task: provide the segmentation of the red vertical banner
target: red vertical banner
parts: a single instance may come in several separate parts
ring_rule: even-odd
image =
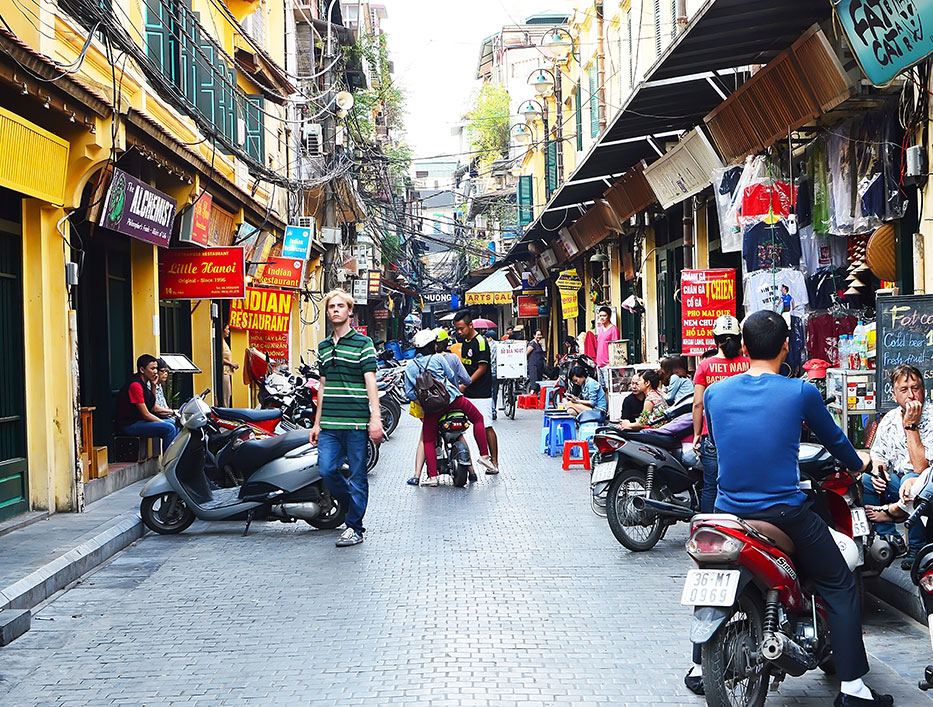
[[[736,274],[734,269],[712,269],[708,270],[686,270],[682,272],[681,288],[682,310],[682,355],[697,356],[716,346],[711,331],[716,318],[723,315],[736,316],[736,296],[735,292]]]

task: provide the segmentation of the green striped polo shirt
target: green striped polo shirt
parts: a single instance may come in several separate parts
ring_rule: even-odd
[[[371,339],[352,329],[335,343],[332,336],[319,343],[320,374],[325,380],[322,396],[321,429],[367,429],[370,418],[370,410],[363,373],[377,371],[375,348]]]

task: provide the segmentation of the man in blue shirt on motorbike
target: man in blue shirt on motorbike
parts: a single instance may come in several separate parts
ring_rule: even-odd
[[[798,460],[801,424],[805,422],[835,457],[855,472],[871,471],[867,456],[863,460],[832,419],[817,388],[805,380],[786,378],[778,373],[788,353],[788,327],[782,316],[769,310],[751,313],[743,327],[743,340],[751,362],[748,371],[724,380],[706,390],[704,402],[709,432],[717,448],[719,461],[717,511],[770,522],[785,532],[797,548],[795,559],[799,568],[816,587],[826,606],[834,656],[842,689],[833,703],[837,707],[886,707],[894,704],[893,696],[876,693],[861,681],[869,669],[862,636],[859,600],[855,580],[825,523],[812,509],[805,494],[798,488],[799,472]]]

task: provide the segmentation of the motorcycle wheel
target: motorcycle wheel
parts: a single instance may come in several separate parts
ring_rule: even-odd
[[[345,522],[346,512],[338,501],[331,497],[331,504],[329,509],[316,519],[312,520],[306,520],[307,523],[313,527],[324,530],[335,529]]]
[[[638,511],[632,507],[631,499],[637,496],[644,497],[646,489],[646,479],[642,472],[635,470],[627,470],[618,475],[610,486],[606,504],[607,518],[612,533],[623,546],[634,552],[642,552],[652,549],[661,538],[665,528],[657,514],[650,511]],[[652,492],[652,497],[657,498],[656,492]]]
[[[371,472],[376,465],[379,459],[379,445],[375,444],[371,439],[367,438],[367,454],[366,458],[367,464],[367,472]]]
[[[706,698],[708,707],[762,707],[767,695],[769,679],[769,666],[754,663],[752,656],[756,654],[763,638],[763,623],[761,605],[755,596],[745,593],[738,598],[727,621],[702,648],[702,666]]]
[[[468,477],[468,467],[463,464],[458,462],[454,462],[453,484],[457,487],[462,487],[466,486]]]
[[[187,506],[183,499],[174,492],[170,492],[161,495],[144,498],[140,505],[140,515],[147,528],[159,534],[177,534],[188,528],[196,518],[194,514]]]
[[[380,406],[384,433],[388,436],[392,434],[398,426],[401,413],[401,409],[397,402],[393,399],[386,397],[381,400]]]

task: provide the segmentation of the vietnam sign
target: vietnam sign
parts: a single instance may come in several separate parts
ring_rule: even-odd
[[[735,283],[735,269],[716,269],[714,270],[686,270],[682,272],[682,354],[687,355],[701,355],[706,351],[715,347],[712,330],[715,319],[723,315],[735,316],[736,310]]]
[[[159,273],[160,299],[168,300],[189,299],[242,299],[245,295],[245,261],[242,247],[203,249],[168,249],[159,251]]]
[[[206,247],[209,243],[209,228],[211,219],[212,203],[212,196],[206,192],[202,192],[195,203],[182,214],[179,236],[179,242]]]
[[[512,292],[472,292],[468,291],[465,295],[465,303],[468,307],[470,305],[493,304],[508,304],[512,303]]]
[[[99,223],[104,227],[161,247],[167,247],[170,241],[177,203],[175,199],[153,188],[119,169],[113,168],[113,176],[104,203]]]
[[[295,289],[300,289],[302,282],[302,276],[305,261],[282,257],[269,257],[260,277],[256,279],[256,284]]]
[[[287,332],[288,328],[293,297],[293,293],[278,290],[254,288],[247,288],[245,299],[231,301],[230,318],[229,324],[231,328],[236,329],[277,333]]]
[[[919,62],[933,52],[933,0],[839,0],[833,5],[850,46],[866,76],[875,86],[886,86],[901,72]]]
[[[276,360],[288,361],[289,357],[289,334],[287,329],[283,332],[249,331],[249,346],[267,354],[271,359]]]

